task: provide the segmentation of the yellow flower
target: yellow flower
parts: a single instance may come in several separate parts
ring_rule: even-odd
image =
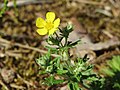
[[[46,16],[46,20],[42,19],[41,17],[37,18],[36,23],[37,28],[38,26],[37,33],[40,35],[47,35],[45,34],[51,35],[52,34],[57,30],[60,23],[60,19],[58,17],[55,21],[55,13],[53,12],[47,12]]]

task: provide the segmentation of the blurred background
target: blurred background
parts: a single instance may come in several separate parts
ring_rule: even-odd
[[[0,0],[0,90],[20,90],[18,89],[25,90],[46,90],[44,89],[48,87],[41,84],[41,79],[47,76],[40,76],[39,73],[39,68],[35,61],[38,57],[47,52],[44,47],[46,46],[45,42],[46,36],[40,36],[36,33],[36,29],[37,29],[35,24],[36,18],[40,17],[45,18],[45,16],[46,12],[51,11],[56,13],[56,17],[58,17],[61,19],[61,23],[60,27],[62,28],[64,27],[69,23],[73,24],[74,26],[74,30],[70,36],[69,39],[73,41],[77,39],[81,39],[81,44],[77,46],[77,47],[70,50],[71,54],[73,54],[74,57],[79,56],[83,57],[83,56],[87,54],[90,62],[93,63],[97,66],[103,64],[108,60],[112,58],[113,57],[111,56],[120,55],[120,0],[7,0]]]

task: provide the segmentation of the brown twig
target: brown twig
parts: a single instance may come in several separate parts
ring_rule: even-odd
[[[13,83],[9,85],[13,88],[24,90],[25,90],[25,87],[21,86],[19,86],[15,84],[13,84]]]
[[[32,50],[42,53],[47,53],[47,51],[38,49],[39,48],[32,47],[30,46],[17,43],[13,43],[5,39],[1,38],[0,39],[0,43],[5,43],[9,45],[10,46],[17,46],[23,48]],[[52,54],[51,55],[51,56],[56,57],[58,57],[60,55]]]
[[[120,8],[120,0],[109,0],[109,1],[114,7],[119,8]]]
[[[17,77],[21,79],[24,83],[30,86],[34,86],[32,87],[37,88],[34,84],[24,79],[18,74],[17,73]]]
[[[91,50],[95,51],[107,49],[111,47],[120,46],[120,42],[117,38],[113,38],[109,40],[104,42],[94,43],[96,44],[92,43],[88,43],[86,42],[85,44],[79,45],[77,46],[77,50],[87,50],[85,49],[90,50]]]
[[[104,4],[99,2],[86,0],[73,0],[76,1],[80,3],[88,4],[97,5],[104,5]]]
[[[113,55],[120,55],[120,51],[115,51],[117,50],[111,52],[107,52],[101,55],[95,59],[90,62],[90,63],[95,64],[99,64],[106,61],[107,59],[112,58]]]

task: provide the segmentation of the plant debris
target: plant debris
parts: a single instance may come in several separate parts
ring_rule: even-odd
[[[90,44],[83,44],[85,45],[80,44],[77,48],[80,49],[80,46],[83,50],[83,47],[91,50],[96,56],[92,59],[94,63],[98,64],[98,62],[102,64],[106,59],[107,61],[108,56],[118,55],[120,55],[120,22],[120,9],[119,0],[86,0],[52,0],[51,4],[49,4],[48,0],[44,0],[46,1],[43,3],[31,3],[27,4],[23,3],[22,4],[17,6],[17,8],[13,7],[9,7],[9,10],[6,11],[2,18],[0,18],[0,72],[1,75],[0,80],[0,90],[5,90],[3,89],[10,90],[18,89],[31,90],[44,90],[49,87],[42,85],[41,77],[42,78],[46,76],[40,76],[38,72],[40,70],[39,69],[35,61],[35,59],[42,55],[42,54],[47,52],[44,48],[43,42],[45,37],[43,37],[39,36],[36,32],[35,22],[37,17],[43,17],[44,19],[44,14],[48,11],[54,11],[57,15],[57,16],[61,18],[62,27],[61,28],[65,26],[65,23],[69,22],[69,21],[73,23],[75,28],[75,32],[79,32],[80,37],[78,37],[89,43]],[[73,40],[71,39],[77,34],[75,34],[69,39]],[[84,40],[85,36],[88,36],[88,38]],[[77,21],[73,21],[73,16],[76,20]],[[2,6],[3,1],[0,1]],[[56,57],[56,54],[51,56]],[[92,42],[92,47],[91,45]],[[90,51],[86,52],[87,53]],[[74,52],[73,55],[75,54]]]

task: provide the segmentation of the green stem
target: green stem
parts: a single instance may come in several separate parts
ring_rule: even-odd
[[[58,40],[59,38],[59,37],[57,33],[55,31],[55,34],[57,38]],[[63,45],[61,41],[59,47],[63,47]]]
[[[0,12],[0,17],[2,17],[2,16],[8,8],[7,3],[8,5],[8,0],[4,0],[4,6]]]

